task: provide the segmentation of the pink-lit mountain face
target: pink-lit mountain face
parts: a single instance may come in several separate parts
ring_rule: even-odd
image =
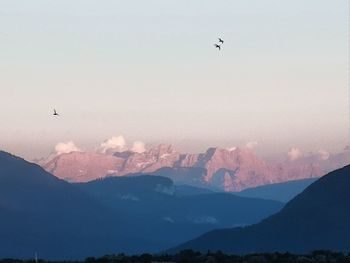
[[[142,153],[137,153],[128,151],[122,152],[117,152],[112,155],[83,152],[75,152],[59,155],[47,161],[41,161],[42,168],[62,179],[72,182],[85,182],[108,176],[121,176],[140,173],[161,175],[169,177],[176,182],[181,177],[181,183],[186,183],[186,177],[192,185],[208,187],[229,192],[238,191],[248,188],[269,184],[301,179],[319,177],[335,169],[350,163],[350,152],[330,156],[326,159],[316,154],[291,161],[287,160],[279,163],[269,162],[257,156],[250,148],[235,148],[231,150],[219,148],[209,148],[205,153],[195,154],[183,154],[179,152],[171,145],[160,145]]]
[[[116,167],[122,166],[124,162],[124,159],[109,155],[95,153],[77,152],[72,152],[70,153],[62,154],[57,156],[45,164],[44,165],[42,160],[41,163],[42,167],[47,171],[49,171],[59,178],[63,179],[70,182],[85,182],[89,181],[112,174],[116,173]]]

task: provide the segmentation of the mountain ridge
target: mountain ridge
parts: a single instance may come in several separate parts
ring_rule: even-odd
[[[327,156],[327,159],[318,154],[302,157],[296,160],[287,160],[280,162],[267,161],[259,157],[250,148],[240,148],[226,149],[215,147],[209,148],[206,152],[197,154],[186,154],[178,152],[174,146],[162,144],[141,153],[128,151],[111,154],[80,152],[65,153],[51,158],[46,162],[42,159],[39,164],[49,172],[62,179],[72,182],[85,182],[108,176],[123,176],[133,174],[155,174],[160,175],[160,170],[166,178],[171,176],[174,181],[180,184],[184,183],[199,187],[203,186],[228,192],[235,192],[258,186],[295,180],[319,177],[333,170],[350,163],[350,150],[341,154]],[[203,174],[198,177],[197,169],[203,169]],[[188,169],[186,179],[182,169]]]
[[[346,166],[324,176],[309,186],[304,191],[289,202],[285,206],[281,211],[265,219],[261,222],[257,224],[241,228],[225,229],[215,230],[207,233],[193,240],[187,242],[169,251],[173,252],[189,248],[200,251],[213,250],[221,250],[226,253],[243,254],[261,252],[273,252],[277,251],[281,252],[304,253],[314,250],[323,249],[339,251],[350,251],[350,245],[350,205],[347,201],[350,197],[350,192],[348,191],[350,184],[350,166]]]
[[[240,197],[225,193],[218,193],[193,194],[193,189],[190,189],[190,194],[177,194],[173,181],[169,178],[152,175],[145,175],[130,177],[109,177],[92,181],[88,183],[71,184],[48,173],[39,166],[4,152],[0,152],[0,258],[31,258],[34,252],[47,259],[80,259],[90,256],[99,256],[115,253],[153,253],[192,238],[217,227],[252,224],[279,210],[283,206],[281,202]],[[225,211],[222,207],[231,208]]]

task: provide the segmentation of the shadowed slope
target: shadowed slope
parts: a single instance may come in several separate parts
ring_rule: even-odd
[[[118,225],[121,220],[113,216],[113,214],[95,200],[78,189],[64,181],[58,179],[45,171],[37,165],[28,162],[4,152],[0,152],[0,216],[1,220],[0,229],[0,257],[32,257],[36,251],[43,258],[77,258],[89,255],[98,255],[114,251],[124,246],[121,237],[122,233],[112,226]]]
[[[350,251],[350,190],[350,165],[330,173],[317,181],[310,186],[303,192],[291,201],[278,213],[255,225],[242,228],[215,230],[201,236],[174,249],[170,250],[172,252],[188,248],[202,251],[211,250],[221,250],[225,252],[232,253],[268,252],[279,251],[287,251],[301,253],[319,249],[326,249],[346,251]]]

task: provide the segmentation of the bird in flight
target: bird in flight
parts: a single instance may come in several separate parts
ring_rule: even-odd
[[[217,44],[214,44],[214,46],[220,50],[221,50],[221,46]]]
[[[55,109],[54,110],[53,116],[54,115],[55,116],[59,116],[59,115]]]
[[[224,44],[224,40],[220,38],[218,38],[219,42],[222,44]]]

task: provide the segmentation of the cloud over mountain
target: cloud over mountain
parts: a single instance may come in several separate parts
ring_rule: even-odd
[[[145,144],[143,142],[139,141],[135,141],[133,144],[133,145],[131,149],[132,152],[141,153],[145,152],[146,150]]]
[[[64,142],[58,143],[55,147],[55,154],[59,155],[62,154],[66,153],[75,152],[81,151],[81,149],[76,146],[73,141],[68,141],[70,142],[62,143]]]
[[[98,149],[101,153],[110,153],[119,152],[125,150],[126,146],[126,142],[124,137],[121,135],[117,136],[115,136],[108,139],[101,143]]]

